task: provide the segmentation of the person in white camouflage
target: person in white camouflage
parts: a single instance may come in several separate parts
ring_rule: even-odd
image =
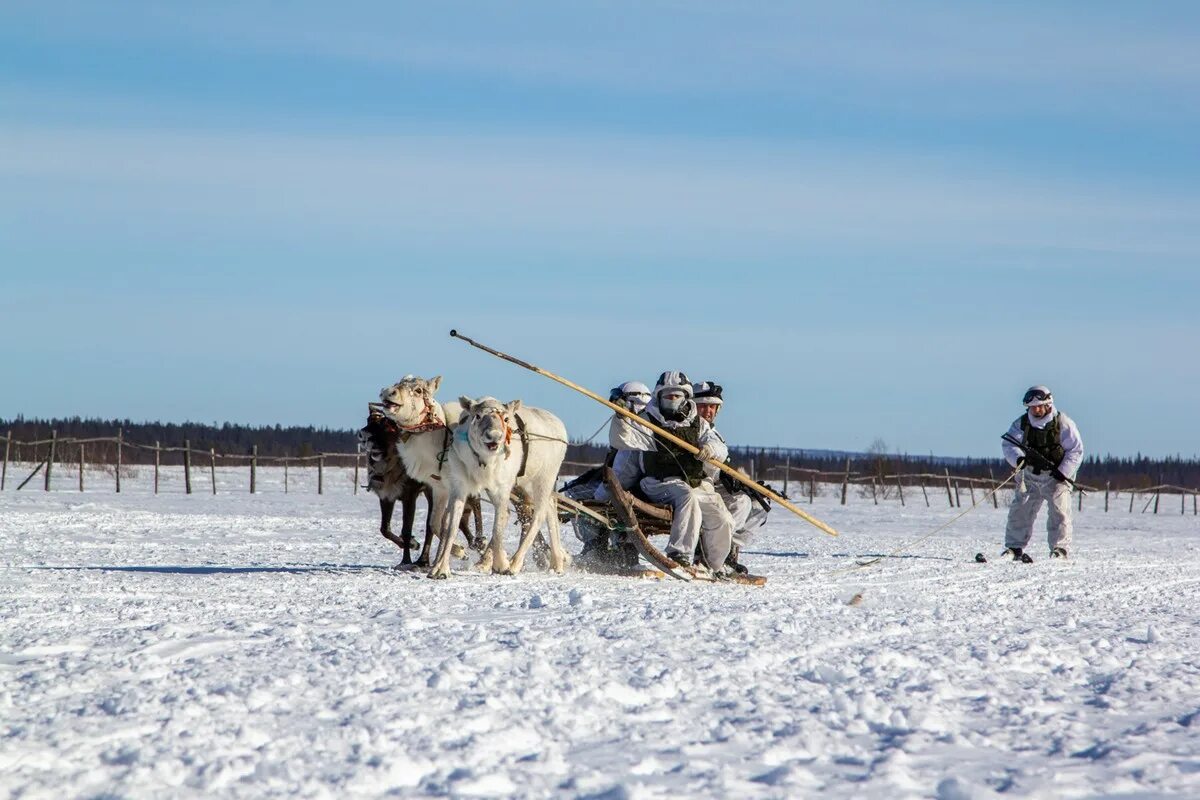
[[[727,448],[708,423],[700,416],[692,399],[692,384],[682,372],[666,371],[656,381],[651,401],[640,416],[697,448],[698,457],[657,435],[648,433],[645,441],[629,441],[630,449],[621,449],[614,462],[613,471],[624,488],[629,489],[636,485],[650,502],[670,505],[673,509],[672,529],[665,554],[682,565],[691,566],[698,544],[702,544],[706,563],[713,572],[724,575],[729,569],[725,563],[730,549],[734,523],[705,470],[705,461],[711,459],[723,461],[727,456]],[[597,498],[607,488],[601,485]]]
[[[741,551],[751,540],[756,529],[765,524],[769,506],[760,501],[740,484],[714,466],[706,465],[705,471],[729,512],[734,524],[731,549],[726,564],[736,571],[744,573],[748,570],[740,562]],[[716,427],[715,420],[723,404],[723,386],[709,381],[692,383],[693,400],[700,416],[712,426],[712,433],[728,448],[727,443]]]
[[[1047,534],[1051,557],[1066,559],[1072,543],[1073,528],[1070,481],[1074,480],[1084,455],[1083,443],[1075,422],[1055,407],[1053,397],[1048,387],[1037,385],[1026,391],[1023,401],[1027,411],[1011,425],[1007,435],[1021,445],[1004,440],[1003,453],[1008,463],[1018,470],[1016,489],[1009,511],[1005,535],[1005,555],[1027,563],[1033,561],[1026,550],[1031,539],[1036,516],[1044,503],[1048,503]]]

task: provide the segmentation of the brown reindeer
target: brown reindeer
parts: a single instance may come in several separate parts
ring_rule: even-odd
[[[377,408],[369,407],[367,424],[357,434],[368,459],[367,470],[368,478],[367,489],[378,496],[381,514],[380,533],[403,550],[401,565],[413,564],[411,553],[414,543],[412,533],[418,496],[424,495],[429,509],[432,503],[432,495],[428,486],[408,476],[395,447],[401,433],[398,426]],[[473,504],[464,510],[458,526],[472,548],[481,551],[483,547],[481,509],[479,501],[476,497]],[[422,567],[428,567],[432,538],[431,513],[427,510],[425,543],[415,565]],[[401,504],[402,515],[401,532],[398,536],[391,531],[391,521],[397,499]],[[474,518],[475,534],[471,532],[470,520]]]

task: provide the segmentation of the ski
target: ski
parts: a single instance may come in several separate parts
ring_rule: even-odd
[[[1033,559],[1027,552],[1023,552],[1018,558],[1014,559],[1004,558],[1005,554],[1001,553],[1001,560],[1010,560],[1032,565]],[[974,563],[988,563],[989,559],[981,552],[977,552],[974,557]]]

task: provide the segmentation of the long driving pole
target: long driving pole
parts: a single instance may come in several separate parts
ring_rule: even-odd
[[[498,351],[451,330],[449,335],[497,357],[532,371],[581,393],[650,430],[693,455],[699,455],[699,449],[630,411],[562,377],[524,361]],[[825,523],[808,514],[772,490],[757,483],[739,471],[723,463],[710,459],[707,463],[719,469],[741,483],[772,500],[830,536],[838,536],[837,531]]]

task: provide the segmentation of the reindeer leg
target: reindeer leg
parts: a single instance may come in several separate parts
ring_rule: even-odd
[[[425,568],[430,565],[430,561],[434,531],[433,519],[434,515],[434,501],[431,488],[423,485],[420,491],[425,497],[427,502],[427,510],[424,543],[416,564],[418,567]],[[415,498],[414,500],[414,511],[415,509]]]
[[[447,579],[450,575],[450,563],[454,525],[452,521],[457,519],[461,516],[465,503],[465,498],[457,497],[450,498],[448,503],[443,506],[442,497],[435,497],[436,506],[434,526],[442,532],[436,563],[427,576],[436,579]]]
[[[508,497],[505,495],[498,498],[491,498],[495,511],[492,536],[489,549],[491,556],[491,565],[493,573],[512,574],[509,559],[503,544],[503,533],[507,525],[509,513]]]
[[[478,497],[477,497],[471,507],[474,520],[475,534],[471,539],[473,547],[477,550],[482,550],[486,544],[482,532],[483,524],[481,508],[482,504]]]
[[[557,511],[557,504],[552,494],[548,501],[552,506],[545,513],[550,535],[551,561],[551,569],[557,574],[562,574],[570,563],[571,559],[562,544],[561,537],[560,521]]]
[[[380,496],[379,500],[381,516],[380,532],[384,537],[398,546],[403,547],[403,543],[400,537],[397,537],[391,530],[391,521],[393,514],[395,503],[395,499],[385,499]]]
[[[400,499],[402,511],[402,529],[401,536],[404,552],[402,565],[412,565],[411,552],[414,542],[412,533],[414,524],[417,500],[421,492],[421,486],[414,482],[405,486]]]
[[[476,569],[481,572],[487,573],[492,571],[494,560],[494,552],[492,548],[490,539],[486,544],[483,539],[480,507],[482,503],[480,498],[476,497],[471,499],[474,503],[475,512],[480,514],[480,521],[476,527],[476,538],[480,544],[480,557],[476,565]],[[464,521],[468,516],[464,513]]]
[[[528,526],[523,528],[519,546],[512,560],[510,574],[516,575],[521,571],[527,552],[536,538],[542,515],[542,507],[535,508],[528,522]]]

